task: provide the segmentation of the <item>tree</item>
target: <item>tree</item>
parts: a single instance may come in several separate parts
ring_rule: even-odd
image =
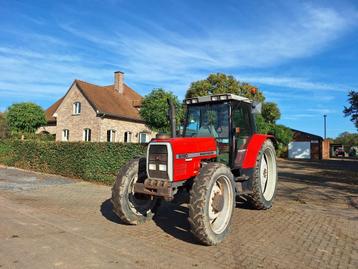
[[[19,103],[11,105],[8,109],[6,116],[6,120],[11,131],[15,133],[34,133],[38,127],[45,125],[46,123],[45,115],[43,109],[39,106],[33,103],[27,102],[29,103]]]
[[[227,93],[231,93],[246,97],[251,100],[261,102],[263,103],[261,115],[256,115],[256,124],[259,133],[266,134],[271,134],[275,136],[278,142],[278,155],[286,151],[288,143],[292,140],[292,133],[290,129],[282,125],[276,125],[276,121],[280,118],[281,114],[277,104],[270,102],[264,102],[265,100],[264,94],[256,87],[248,83],[238,81],[233,76],[219,73],[209,75],[206,79],[197,81],[192,83],[186,94],[186,98],[190,98],[214,94]],[[251,92],[254,87],[255,89],[255,93]]]
[[[0,113],[0,138],[6,138],[8,134],[8,128],[5,116],[3,113]]]
[[[199,96],[203,96],[215,94],[226,93],[230,93],[243,96],[256,101],[263,102],[265,98],[262,92],[255,87],[247,83],[241,83],[232,76],[220,73],[216,73],[214,74],[210,74],[206,79],[197,81],[192,83],[186,94],[186,98],[190,98]],[[251,90],[254,88],[256,89],[256,94],[253,94]]]
[[[277,155],[283,157],[287,152],[287,147],[288,143],[292,141],[293,135],[292,130],[283,125],[279,125],[274,123],[270,123],[266,121],[262,115],[257,115],[256,118],[257,132],[263,134],[270,134],[274,136],[278,143]]]
[[[276,123],[277,120],[280,119],[281,115],[280,111],[276,103],[270,102],[264,102],[262,106],[262,116],[268,124],[269,123]]]
[[[274,124],[268,123],[266,122],[262,115],[256,115],[255,119],[256,121],[257,132],[263,134],[268,134],[272,128],[272,125]]]
[[[345,117],[351,116],[351,120],[355,125],[358,130],[358,92],[354,91],[350,91],[348,94],[348,102],[350,103],[350,107],[344,107],[343,114],[344,112]]]
[[[288,145],[288,143],[292,141],[293,134],[291,130],[292,129],[290,129],[283,125],[278,124],[274,124],[272,128],[268,133],[274,135],[278,142],[283,145]]]
[[[147,126],[153,130],[161,132],[169,132],[170,126],[167,115],[167,112],[169,108],[167,101],[168,98],[173,100],[176,110],[176,120],[179,125],[183,118],[183,111],[182,106],[178,99],[172,92],[160,88],[158,89],[153,89],[149,94],[144,97],[141,108],[140,113],[141,116],[146,123]]]
[[[358,146],[358,133],[355,133],[343,132],[333,141],[338,144],[343,144],[346,151],[347,151],[353,146]]]

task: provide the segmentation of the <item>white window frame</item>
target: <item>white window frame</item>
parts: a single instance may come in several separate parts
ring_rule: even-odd
[[[107,130],[107,134],[106,139],[107,142],[115,142],[116,138],[116,130],[112,129],[108,129],[110,130]],[[110,138],[108,141],[108,134],[110,131],[110,135],[109,138]]]
[[[148,133],[144,132],[140,132],[139,135],[139,143],[148,143],[149,141],[149,137]],[[141,139],[142,135],[145,135],[145,141],[142,141]]]
[[[83,141],[88,142],[92,141],[91,140],[91,129],[89,128],[85,128],[83,131]]]
[[[124,134],[124,143],[131,143],[132,141],[132,132],[128,131],[127,130]]]
[[[74,103],[73,104],[73,115],[79,115],[81,112],[81,104],[80,102],[76,102]]]
[[[67,129],[63,129],[62,134],[62,141],[67,141],[65,142],[69,141],[69,130]]]

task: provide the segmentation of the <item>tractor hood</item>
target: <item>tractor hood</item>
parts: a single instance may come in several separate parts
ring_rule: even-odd
[[[188,138],[178,137],[180,138],[157,139],[153,139],[148,146],[147,160],[151,160],[150,152],[151,152],[150,148],[161,145],[166,145],[167,149],[168,174],[170,181],[181,181],[195,176],[199,173],[202,160],[215,158],[217,155],[217,147],[215,138],[211,137]]]
[[[200,156],[208,155],[212,155],[216,155],[216,149],[217,150],[215,138],[211,137],[201,137],[197,138],[197,137],[193,138],[179,137],[180,138],[158,139],[153,139],[150,143],[169,143],[172,147],[173,153],[181,156],[188,155],[189,159],[194,154],[200,154]],[[211,152],[215,152],[214,154]]]

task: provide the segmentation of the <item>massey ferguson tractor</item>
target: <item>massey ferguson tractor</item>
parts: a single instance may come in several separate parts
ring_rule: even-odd
[[[169,101],[169,117],[171,124],[171,136],[158,136],[148,144],[146,157],[131,160],[120,170],[112,190],[112,196],[113,210],[123,222],[130,224],[140,224],[152,219],[161,199],[171,201],[182,190],[186,189],[190,191],[189,212],[189,221],[193,235],[202,243],[206,245],[215,245],[221,242],[227,235],[238,195],[244,196],[257,209],[269,209],[272,205],[276,190],[277,182],[277,170],[276,166],[275,141],[274,137],[256,133],[255,119],[254,114],[258,112],[260,105],[256,105],[247,98],[231,94],[221,94],[188,99],[185,100],[186,115],[181,137],[176,137],[175,115],[174,104]]]

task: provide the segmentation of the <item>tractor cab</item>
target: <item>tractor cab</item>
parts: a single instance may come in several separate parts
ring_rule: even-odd
[[[187,107],[184,127],[183,132],[183,137],[214,137],[217,143],[217,161],[225,164],[233,169],[238,168],[242,165],[243,158],[246,152],[248,139],[256,132],[256,128],[255,119],[253,114],[259,106],[247,98],[232,94],[223,94],[186,99],[185,103]]]

